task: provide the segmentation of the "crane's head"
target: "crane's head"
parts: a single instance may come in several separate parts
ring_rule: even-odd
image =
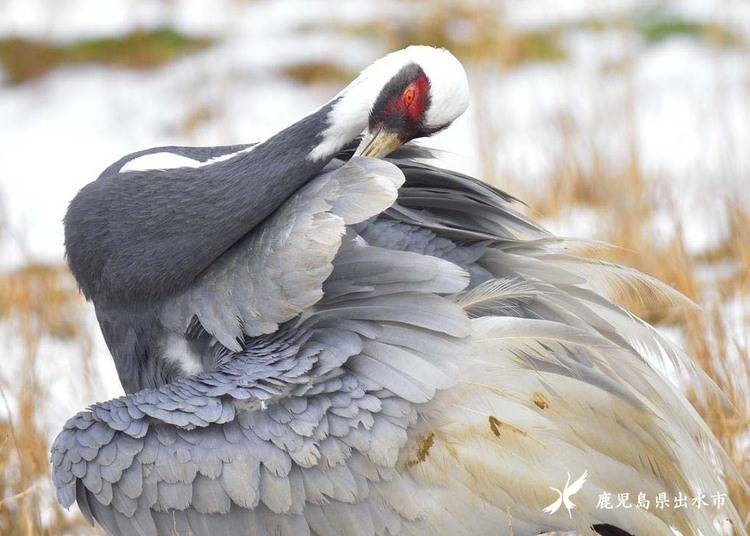
[[[348,142],[365,131],[364,137],[356,154],[365,156],[380,157],[385,156],[409,140],[431,135],[447,127],[467,109],[469,101],[468,81],[462,64],[447,50],[424,46],[412,46],[389,54],[368,67],[334,99],[328,119],[330,125],[324,134],[324,141],[317,149],[323,154],[325,149]]]

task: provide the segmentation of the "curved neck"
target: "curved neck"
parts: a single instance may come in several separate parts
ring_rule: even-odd
[[[327,133],[331,127],[330,119],[336,105],[344,97],[340,95],[324,106],[263,142],[228,159],[200,167],[128,172],[104,176],[85,187],[71,203],[66,218],[66,247],[69,264],[86,296],[96,301],[122,304],[158,300],[187,288],[208,266],[261,223],[293,194],[319,173],[335,154],[362,131],[360,119],[351,129],[348,137],[337,136],[334,141]]]
[[[328,127],[320,133],[319,141],[312,149],[309,155],[310,159],[315,161],[326,160],[335,154],[363,132],[367,128],[369,113],[388,77],[384,76],[373,76],[372,70],[365,70],[353,81],[330,101],[312,115],[325,111],[325,121]]]

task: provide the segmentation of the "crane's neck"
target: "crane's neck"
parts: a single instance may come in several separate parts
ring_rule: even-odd
[[[398,54],[391,54],[372,64],[330,101],[299,121],[269,139],[261,145],[277,146],[280,141],[294,139],[299,150],[306,151],[304,160],[324,165],[339,151],[347,145],[367,128],[369,115],[378,97],[389,82],[404,66],[411,65],[410,59]]]
[[[363,73],[330,101],[312,115],[325,111],[325,128],[318,134],[318,143],[314,146],[307,158],[314,161],[326,161],[349,143],[366,129],[368,122],[368,116],[382,86],[377,86]]]
[[[367,126],[369,113],[382,87],[381,81],[374,79],[365,71],[328,102],[305,117],[279,132],[257,146],[256,150],[263,147],[278,154],[280,148],[292,157],[291,150],[297,159],[304,157],[305,162],[315,168],[321,168],[337,153],[365,130]],[[289,147],[293,143],[295,148]]]
[[[84,293],[95,300],[118,303],[151,301],[183,290],[220,256],[251,231],[324,168],[327,163],[367,127],[370,109],[397,66],[376,62],[329,102],[261,143],[233,155],[224,155],[219,162],[209,162],[193,167],[106,173],[82,191],[73,202],[66,217],[66,245],[69,262]]]
[[[364,98],[360,91],[347,95],[342,93],[322,107],[263,142],[234,156],[209,165],[105,174],[82,190],[71,204],[66,217],[66,247],[69,263],[85,295],[100,303],[106,302],[114,304],[150,302],[184,290],[209,266],[243,237],[250,232],[320,171],[336,153],[365,129],[368,110],[366,103],[349,125],[341,123],[341,109],[349,111]]]
[[[250,162],[268,161],[269,167],[264,170],[271,175],[283,174],[282,181],[286,183],[289,195],[302,185],[297,181],[303,178],[308,179],[326,165],[336,154],[364,131],[367,127],[369,112],[378,94],[378,87],[365,77],[364,73],[327,103],[254,147],[245,157],[237,159],[237,165],[242,166]]]

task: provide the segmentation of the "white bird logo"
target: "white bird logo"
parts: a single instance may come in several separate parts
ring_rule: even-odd
[[[558,499],[542,510],[551,515],[558,511],[563,503],[572,519],[571,509],[575,508],[575,504],[570,499],[574,494],[580,491],[587,478],[588,474],[585,470],[578,479],[571,483],[571,476],[569,472],[567,474],[567,480],[565,485],[563,491],[550,486],[551,489],[559,494]]]

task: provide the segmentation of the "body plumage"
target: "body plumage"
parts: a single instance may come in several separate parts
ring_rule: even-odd
[[[52,447],[54,477],[62,504],[78,506],[110,534],[362,534],[536,534],[552,530],[598,530],[602,534],[715,534],[714,519],[729,519],[742,531],[730,504],[722,510],[597,510],[596,499],[601,492],[691,493],[723,490],[720,450],[699,416],[660,370],[664,359],[692,371],[692,362],[646,324],[608,300],[605,283],[616,280],[672,296],[671,289],[635,272],[578,255],[587,245],[555,237],[516,210],[516,199],[475,179],[428,164],[431,153],[405,141],[443,129],[466,108],[466,75],[449,52],[414,46],[381,59],[328,104],[286,130],[255,146],[152,149],[192,159],[196,165],[172,170],[127,171],[144,152],[121,159],[74,199],[65,222],[69,264],[85,295],[92,300],[127,395],[95,405],[71,419]],[[544,511],[558,496],[550,488],[586,471],[587,477],[562,509]]]

